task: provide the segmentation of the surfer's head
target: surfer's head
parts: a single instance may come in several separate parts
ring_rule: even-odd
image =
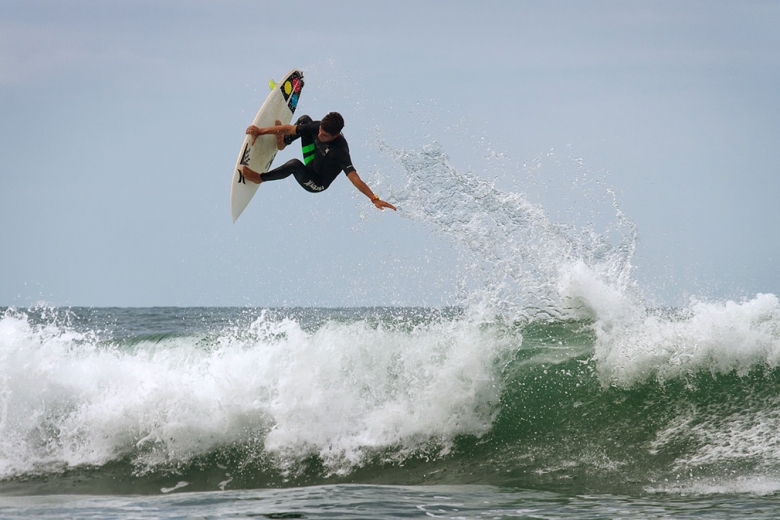
[[[330,112],[321,120],[320,129],[320,135],[319,137],[321,141],[325,141],[337,138],[344,126],[344,121],[342,116],[337,112]],[[326,135],[324,140],[322,135],[323,131]]]

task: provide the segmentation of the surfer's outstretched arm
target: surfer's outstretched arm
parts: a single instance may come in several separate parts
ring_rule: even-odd
[[[376,207],[381,210],[388,208],[396,211],[396,207],[382,200],[372,192],[372,191],[362,180],[358,175],[356,171],[353,171],[347,175],[348,177],[355,187],[362,193],[369,197]]]
[[[245,133],[253,136],[252,145],[254,143],[259,135],[266,135],[270,134],[283,135],[296,135],[296,125],[278,125],[270,127],[265,127],[261,128],[251,124],[247,129]]]

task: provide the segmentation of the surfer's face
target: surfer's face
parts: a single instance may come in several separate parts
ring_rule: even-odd
[[[322,142],[328,142],[334,140],[339,135],[332,135],[324,131],[321,126],[320,126],[318,134],[318,139]]]

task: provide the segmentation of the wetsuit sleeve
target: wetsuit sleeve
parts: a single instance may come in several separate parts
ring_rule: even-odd
[[[348,151],[345,151],[341,157],[340,164],[341,169],[344,171],[345,175],[348,175],[356,170],[352,163],[351,157]]]

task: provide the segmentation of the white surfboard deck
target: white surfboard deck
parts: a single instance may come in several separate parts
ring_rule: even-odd
[[[247,135],[242,145],[234,170],[231,190],[230,203],[233,222],[240,216],[254,195],[259,185],[250,181],[245,180],[240,168],[245,164],[258,173],[264,173],[268,171],[277,153],[276,135],[261,135],[252,145],[252,135]],[[276,120],[280,120],[282,124],[290,124],[303,87],[303,72],[298,69],[294,69],[289,72],[275,85],[271,82],[272,90],[258,112],[252,124],[258,127],[265,127],[274,126]]]

